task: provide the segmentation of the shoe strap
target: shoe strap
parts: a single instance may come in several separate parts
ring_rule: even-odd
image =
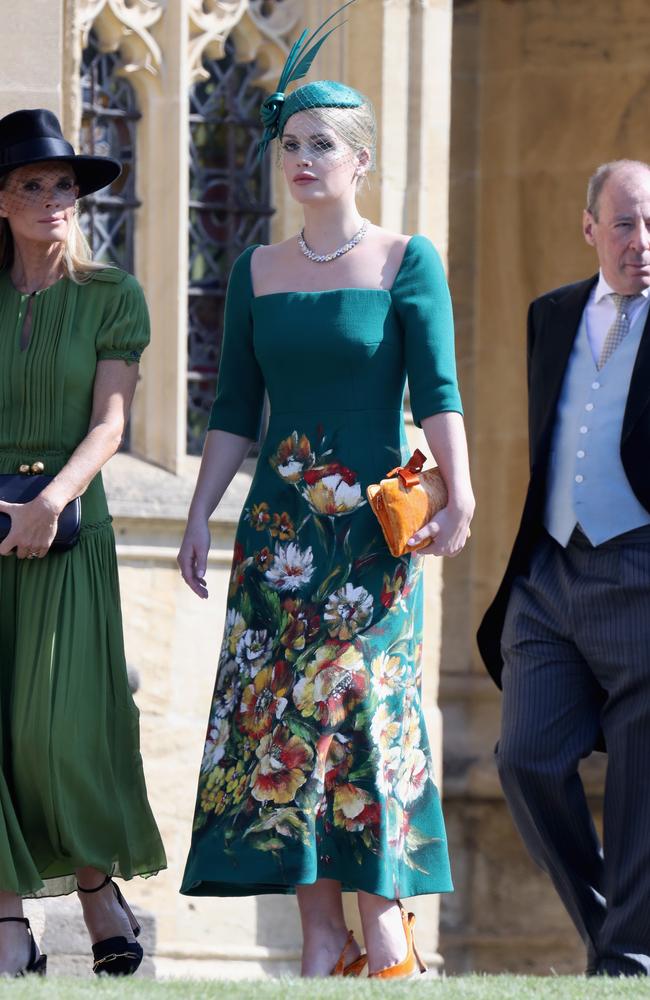
[[[346,953],[354,938],[354,934],[351,929],[348,933],[347,939],[344,944],[338,959],[330,975],[333,976],[341,976],[346,965],[345,958]]]
[[[417,952],[413,936],[413,930],[415,923],[415,915],[405,910],[399,898],[398,903],[407,946],[407,953],[404,959],[400,962],[369,974],[369,978],[387,979],[409,978],[416,972],[426,971],[426,967]]]
[[[111,875],[106,875],[104,879],[101,884],[96,887],[92,888],[83,888],[77,881],[77,890],[83,893],[88,894],[97,892],[101,890],[112,881]]]
[[[94,893],[99,891],[109,884],[111,884],[117,903],[125,912],[128,918],[135,937],[138,937],[141,931],[141,927],[132,912],[119,888],[110,875],[106,875],[102,883],[95,888],[87,889],[77,883],[77,890],[83,893]]]
[[[363,953],[358,958],[344,967],[342,975],[346,977],[355,977],[360,976],[368,961],[367,954]]]
[[[37,951],[35,942],[29,919],[24,917],[0,917],[0,923],[11,922],[16,922],[24,924],[29,936],[30,944],[30,954],[27,967],[28,971],[33,966],[36,960]]]

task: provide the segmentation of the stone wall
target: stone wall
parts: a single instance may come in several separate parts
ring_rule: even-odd
[[[502,574],[519,518],[527,477],[525,390],[525,326],[528,301],[544,291],[596,272],[594,253],[583,243],[580,224],[587,179],[598,163],[622,156],[650,160],[647,40],[650,35],[650,8],[644,0],[571,0],[458,0],[454,5],[450,179],[450,278],[456,313],[461,380],[468,413],[473,472],[478,505],[470,547],[456,562],[445,567],[441,699],[445,728],[445,792],[458,892],[442,904],[442,947],[448,970],[579,971],[585,967],[581,944],[547,880],[527,859],[503,803],[491,756],[499,728],[499,696],[478,660],[473,634]],[[596,754],[586,764],[587,781],[597,812],[605,759]]]
[[[0,117],[20,107],[47,107],[61,114],[61,102],[62,53],[64,48],[62,3],[48,0],[32,0],[28,3],[11,5],[11,31],[5,25],[0,41]],[[8,7],[2,12],[6,16]]]

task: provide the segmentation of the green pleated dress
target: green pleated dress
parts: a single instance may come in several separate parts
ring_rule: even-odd
[[[421,706],[422,556],[392,557],[366,500],[366,488],[409,457],[401,405],[407,373],[415,421],[443,411],[462,411],[456,382],[451,305],[441,261],[426,237],[411,237],[392,290],[349,288],[252,296],[249,249],[236,261],[229,284],[220,377],[209,427],[256,438],[265,388],[270,398],[271,420],[237,532],[222,648],[200,774],[192,840],[181,891],[189,895],[239,895],[288,892],[323,877],[338,880],[345,890],[363,890],[390,898],[448,891],[452,888],[444,823]]]
[[[55,895],[75,889],[74,869],[85,865],[126,878],[153,873],[166,866],[165,854],[147,799],[139,742],[138,713],[127,684],[114,537],[100,474],[82,496],[82,537],[72,550],[33,560],[18,560],[13,554],[0,559],[0,890],[26,895]],[[142,291],[134,278],[117,269],[106,269],[81,286],[65,278],[32,297],[31,332],[26,349],[21,350],[21,333],[30,297],[15,290],[6,271],[0,274],[0,473],[16,472],[20,464],[43,461],[46,473],[57,474],[88,431],[97,361],[114,358],[136,363],[149,338],[148,314]]]

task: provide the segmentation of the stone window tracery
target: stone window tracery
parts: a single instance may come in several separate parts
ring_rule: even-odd
[[[261,165],[257,160],[257,147],[262,131],[258,110],[265,94],[255,83],[260,71],[255,62],[237,62],[233,42],[229,39],[223,59],[202,59],[207,76],[195,83],[190,90],[190,145],[188,335],[188,384],[187,447],[190,454],[200,453],[210,408],[215,392],[223,327],[223,315],[227,280],[234,260],[250,243],[268,243],[271,208],[269,157]]]
[[[85,153],[116,157],[123,165],[122,174],[110,187],[85,198],[81,208],[80,222],[93,251],[95,259],[112,263],[130,272],[134,272],[134,246],[135,212],[141,204],[136,194],[136,141],[137,123],[141,117],[133,87],[126,77],[120,73],[122,62],[119,52],[102,52],[96,34],[91,31],[81,61],[82,116],[80,138],[80,150]]]

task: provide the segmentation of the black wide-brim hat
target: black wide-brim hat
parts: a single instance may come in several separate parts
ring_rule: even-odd
[[[47,109],[27,109],[13,112],[0,119],[0,178],[20,166],[47,161],[60,161],[69,163],[74,170],[79,190],[79,198],[108,186],[119,176],[122,168],[120,162],[108,157],[75,154],[74,148],[63,136],[59,122],[55,115]]]

